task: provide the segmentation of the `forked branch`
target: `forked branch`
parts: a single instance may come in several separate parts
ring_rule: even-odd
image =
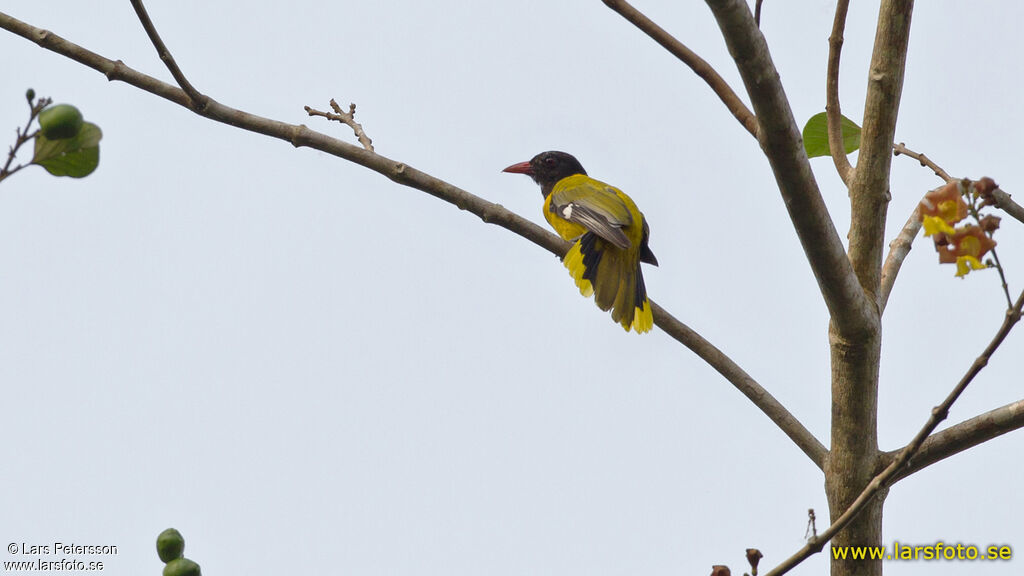
[[[918,208],[915,209],[898,235],[889,245],[890,249],[882,269],[881,286],[879,294],[880,308],[884,310],[901,266],[911,249],[913,241],[922,226]],[[902,142],[893,146],[893,156],[905,156],[917,160],[921,166],[931,169],[934,174],[948,183],[955,180],[943,168],[924,154],[913,151]],[[990,192],[996,207],[1001,209],[1007,214],[1024,223],[1024,207],[1013,201],[1009,194],[997,187]],[[999,270],[1002,278],[1004,291],[1007,299],[1008,307],[1013,307],[1006,283],[1000,265]]]
[[[894,483],[935,463],[973,447],[1010,432],[1024,427],[1024,399],[1005,405],[959,423],[932,435],[923,443],[917,453],[904,467],[890,483]],[[887,454],[886,458],[893,459],[899,455],[898,451]]]
[[[879,9],[876,33],[868,79],[860,147],[856,169],[850,182],[851,220],[849,239],[849,259],[861,285],[877,298],[881,283],[881,267],[885,242],[885,227],[890,196],[890,172],[892,157],[892,146],[902,92],[912,16],[913,0],[883,0]]]
[[[740,73],[760,124],[759,141],[772,168],[777,184],[820,289],[835,327],[842,336],[850,337],[876,330],[878,319],[876,305],[868,299],[853,271],[844,246],[820,193],[803,146],[801,134],[782,86],[779,74],[772,61],[764,38],[757,26],[746,2],[742,0],[707,0]]]
[[[159,35],[141,0],[131,0],[132,5],[144,29],[157,51],[159,56],[172,75],[179,87],[184,91],[191,101],[189,108],[198,110],[204,107],[209,99],[202,94],[189,82]]]
[[[854,519],[879,492],[915,471],[975,444],[1024,426],[1024,417],[1021,413],[1021,403],[1015,403],[999,409],[994,418],[986,420],[984,415],[957,426],[958,432],[949,433],[934,441],[928,461],[915,465],[914,459],[933,431],[948,416],[950,408],[985,366],[1021,317],[1024,298],[1023,291],[1013,306],[1007,311],[1003,322],[993,338],[942,403],[933,408],[927,421],[911,441],[893,457],[884,470],[875,476],[845,512],[820,534],[812,538],[796,553],[764,576],[780,576],[821,550],[827,542]],[[978,430],[968,433],[973,428]]]
[[[355,121],[356,104],[350,102],[350,107],[348,112],[344,111],[338,103],[332,98],[329,103],[335,113],[324,112],[314,109],[309,106],[303,107],[309,116],[317,116],[340,122],[349,126],[353,131],[358,140],[367,151],[374,152],[372,141],[366,134],[361,124]]]

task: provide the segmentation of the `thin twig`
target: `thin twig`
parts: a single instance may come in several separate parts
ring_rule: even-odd
[[[954,180],[948,173],[922,153],[918,153],[908,149],[903,142],[893,145],[893,152],[894,156],[904,155],[915,159],[919,161],[921,165],[932,169],[934,173],[948,183]],[[1011,195],[997,187],[992,192],[992,196],[996,206],[1009,215],[1024,224],[1024,207],[1012,200]]]
[[[711,65],[630,4],[624,0],[602,0],[606,5],[642,31],[692,69],[697,75],[703,79],[747,131],[756,138],[758,137],[758,122],[755,116],[728,84]]]
[[[983,218],[980,213],[980,208],[985,206],[981,198],[982,182],[980,181],[972,182],[964,180],[965,185],[969,182],[968,203],[968,209],[970,214],[982,229]],[[1005,274],[997,252],[997,248],[993,245],[989,252],[995,264],[987,266],[996,268],[1001,281],[1001,286],[1005,296],[1008,310],[1012,308],[1013,304]],[[985,230],[984,233],[990,238],[992,238],[994,230]],[[991,179],[987,179],[990,183],[994,184]]]
[[[1004,296],[1006,297],[1008,308],[1012,307],[1012,303],[1009,291],[1009,288],[1004,271],[998,256],[996,248],[994,247],[989,251],[994,261],[994,266],[997,271],[1001,281],[1001,286],[1004,292]]]
[[[855,518],[880,491],[891,486],[895,482],[903,468],[911,463],[913,458],[927,438],[943,420],[947,418],[951,407],[977,375],[987,364],[1015,324],[1020,320],[1024,301],[1024,292],[1022,292],[1013,307],[1007,310],[1003,322],[993,338],[981,354],[972,364],[958,383],[940,405],[933,408],[927,421],[911,441],[896,455],[885,469],[874,477],[844,513],[816,538],[811,538],[804,547],[775,568],[768,572],[766,576],[781,576],[810,556],[820,551],[827,542]]]
[[[841,112],[839,94],[840,57],[844,38],[844,31],[849,5],[849,0],[838,0],[834,20],[832,32],[829,38],[829,51],[827,67],[826,104],[827,128],[829,146],[834,165],[843,183],[848,186],[854,169],[847,156],[842,136]]]
[[[297,147],[309,147],[360,165],[385,176],[399,184],[420,190],[478,216],[482,221],[500,226],[563,258],[571,245],[536,224],[508,210],[410,166],[307,128],[265,118],[223,105],[212,98],[201,111],[190,107],[190,100],[183,90],[132,69],[120,61],[112,61],[72,43],[55,34],[29,25],[0,12],[0,27],[34,42],[44,48],[67,57],[104,74],[108,79],[122,81],[191,110],[201,116],[242,129],[286,141]],[[771,395],[727,356],[661,307],[652,301],[655,323],[668,334],[688,347],[722,374],[738,389],[749,398],[799,446],[817,466],[822,467],[827,456],[827,449]]]
[[[815,512],[813,508],[808,509],[808,522],[804,537],[806,538],[813,537],[817,537],[816,517]]]
[[[171,53],[162,40],[149,16],[147,11],[141,0],[130,0],[133,7],[142,25],[160,57],[176,81],[192,102],[191,108],[201,109],[206,106],[208,98],[195,89],[178,66]]]
[[[947,172],[931,160],[925,154],[915,152],[907,148],[903,142],[893,145],[893,156],[904,155],[919,161],[920,165],[932,169],[935,175],[938,176],[948,183],[954,180]]]
[[[9,153],[6,161],[2,169],[0,169],[0,181],[4,180],[8,177],[29,166],[31,162],[27,164],[19,164],[12,169],[11,166],[20,148],[27,142],[31,140],[37,135],[38,131],[29,132],[31,128],[32,123],[37,117],[41,111],[52,103],[52,99],[44,97],[39,99],[35,102],[29,101],[30,113],[24,129],[16,128],[16,138],[15,142],[9,149]]]
[[[1022,291],[1013,305],[1006,310],[1003,321],[993,338],[983,351],[974,361],[961,379],[940,405],[933,409],[926,423],[912,440],[900,452],[889,466],[876,478],[881,477],[884,484],[893,477],[900,467],[910,462],[923,443],[939,424],[948,417],[950,408],[973,380],[988,363],[1015,325],[1020,321],[1024,304],[1024,291]]]
[[[755,4],[755,8],[754,15],[755,22],[759,29],[761,22],[761,18],[762,0],[756,0]]]
[[[309,116],[317,116],[341,122],[352,128],[358,140],[367,151],[374,152],[372,141],[365,133],[361,125],[354,120],[356,105],[350,102],[349,112],[345,112],[332,97],[330,104],[335,113],[330,113],[321,111],[314,109],[309,106],[303,107]]]
[[[905,464],[903,468],[890,482],[894,483],[935,463],[956,454],[1010,432],[1024,427],[1024,398],[989,411],[949,427],[930,436],[922,445],[911,461]],[[898,451],[886,453],[885,458],[893,459],[898,455]]]

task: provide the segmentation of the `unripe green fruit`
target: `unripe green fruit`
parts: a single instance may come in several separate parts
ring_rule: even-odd
[[[30,88],[29,88],[26,93],[26,98],[30,104],[34,101],[35,97],[35,93],[34,89]]]
[[[174,560],[182,557],[184,548],[184,540],[180,532],[173,528],[168,528],[159,534],[157,540],[157,550],[161,561],[168,563]]]
[[[200,566],[192,560],[185,558],[177,558],[166,564],[163,570],[163,576],[201,576]]]
[[[84,123],[82,113],[74,106],[67,104],[61,104],[45,108],[39,115],[39,121],[43,136],[49,140],[57,140],[73,138],[78,134]]]

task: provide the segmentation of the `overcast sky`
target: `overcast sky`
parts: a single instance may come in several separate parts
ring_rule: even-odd
[[[32,167],[0,185],[0,385],[4,398],[0,543],[117,545],[117,556],[98,557],[111,575],[160,574],[154,539],[167,526],[177,526],[204,574],[501,575],[699,575],[722,563],[742,574],[745,547],[761,548],[767,570],[803,545],[809,507],[825,527],[828,515],[821,472],[729,383],[663,333],[627,334],[577,291],[563,266],[546,251],[438,200],[343,160],[209,121],[2,31],[0,116],[5,148],[26,117],[25,89],[75,105],[104,131],[99,170],[84,180],[58,179]],[[828,444],[830,407],[827,314],[766,162],[755,142],[693,73],[599,1],[151,2],[150,15],[192,83],[222,103],[354,141],[350,130],[305,115],[302,107],[351,102],[378,150],[543,224],[540,193],[530,179],[500,170],[550,148],[573,152],[593,176],[625,189],[646,214],[660,267],[644,269],[650,296],[725,351]],[[930,156],[954,176],[991,176],[1008,192],[1024,198],[1020,177],[1021,3],[918,2],[896,139]],[[881,448],[896,449],[909,440],[997,330],[1005,303],[994,272],[975,273],[961,281],[919,237],[885,311],[879,423]],[[1020,481],[1024,434],[1018,431],[929,468],[892,488],[885,509],[885,542],[1024,545]],[[171,81],[127,3],[6,1],[0,10],[151,75]],[[833,3],[767,1],[761,24],[799,121],[824,109],[826,53]],[[637,6],[706,59],[740,92],[743,88],[708,8],[701,2],[646,1]],[[949,424],[1021,398],[1024,337],[1018,328],[953,410]],[[859,123],[878,3],[855,2],[848,18],[841,81],[843,112]],[[923,193],[941,182],[910,159],[896,158],[887,237],[893,238]],[[1009,563],[891,562],[886,574],[1020,574],[1021,559]],[[1024,288],[1024,232],[1006,219],[996,238],[1012,289]],[[840,233],[848,229],[848,199],[828,158],[811,161]],[[828,559],[820,554],[794,573],[823,575]]]

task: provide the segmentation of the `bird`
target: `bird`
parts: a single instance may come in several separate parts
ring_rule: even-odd
[[[617,188],[588,176],[586,171],[574,156],[561,151],[547,151],[536,155],[531,160],[508,166],[503,172],[529,175],[539,186],[544,197],[543,215],[552,228],[565,240],[574,244],[562,260],[584,298],[594,295],[595,302],[602,311],[611,310],[612,319],[628,331],[643,333],[650,331],[653,326],[653,317],[640,266],[641,262],[657,266],[658,261],[648,245],[650,232],[647,221],[631,198]]]

